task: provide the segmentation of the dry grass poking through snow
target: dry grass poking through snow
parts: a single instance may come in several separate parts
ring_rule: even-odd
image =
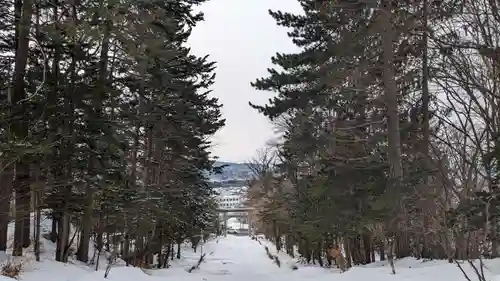
[[[20,262],[13,262],[9,260],[1,267],[1,271],[0,274],[3,276],[9,277],[11,278],[18,279],[22,270],[23,266],[24,265]]]

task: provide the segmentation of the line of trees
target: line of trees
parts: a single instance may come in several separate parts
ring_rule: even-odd
[[[499,219],[500,101],[500,15],[498,2],[486,0],[420,0],[416,1],[368,0],[299,0],[304,10],[302,14],[269,11],[280,26],[290,28],[289,36],[302,51],[288,54],[277,53],[272,59],[274,66],[267,75],[251,84],[257,89],[277,93],[267,105],[251,105],[273,121],[284,135],[274,148],[275,165],[269,165],[269,157],[258,157],[253,166],[270,168],[258,172],[249,194],[250,201],[257,209],[255,216],[261,231],[276,242],[277,249],[293,254],[296,247],[305,261],[323,265],[327,249],[338,247],[343,249],[349,265],[375,262],[376,252],[381,258],[406,257],[410,256],[427,259],[472,259],[480,257],[498,257],[500,253]]]
[[[210,96],[207,89],[213,84],[215,64],[206,57],[195,56],[185,45],[193,27],[204,17],[191,9],[205,0],[148,1],[132,0],[0,0],[0,250],[7,250],[7,226],[12,218],[16,222],[12,254],[19,257],[32,242],[39,256],[41,216],[47,211],[53,222],[50,239],[57,244],[56,260],[66,262],[73,249],[78,260],[87,262],[94,245],[97,252],[115,246],[126,260],[151,260],[152,254],[158,254],[160,267],[165,265],[173,245],[180,243],[188,237],[199,237],[202,230],[209,230],[215,219],[212,189],[207,182],[207,173],[217,170],[208,150],[211,136],[224,125],[218,100]],[[12,199],[15,203],[14,218],[8,212]],[[30,234],[30,228],[35,229],[34,240]],[[35,219],[29,217],[34,211]]]

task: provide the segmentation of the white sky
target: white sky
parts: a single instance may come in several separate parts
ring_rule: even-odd
[[[213,93],[224,106],[222,112],[226,120],[226,126],[215,135],[213,153],[223,161],[243,162],[248,160],[274,136],[273,127],[267,119],[249,106],[248,102],[264,104],[274,93],[256,91],[250,86],[250,82],[267,75],[267,68],[271,67],[271,57],[277,52],[294,52],[296,48],[286,34],[287,30],[277,26],[274,20],[268,13],[268,9],[292,12],[298,12],[302,10],[296,0],[211,0],[199,7],[205,14],[205,22],[201,22],[193,31],[189,43],[194,53],[198,55],[210,54],[210,59],[217,62],[216,77]]]

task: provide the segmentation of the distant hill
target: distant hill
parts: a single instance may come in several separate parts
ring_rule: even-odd
[[[248,165],[241,163],[216,161],[215,165],[216,166],[228,165],[223,168],[222,174],[210,175],[210,181],[216,183],[220,183],[224,185],[230,185],[233,183],[236,185],[240,185],[240,183],[245,183],[252,178],[252,174],[251,170],[246,166]]]

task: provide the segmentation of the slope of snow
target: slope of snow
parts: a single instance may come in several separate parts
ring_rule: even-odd
[[[29,248],[23,249],[23,257],[12,257],[11,252],[14,234],[14,223],[9,223],[8,234],[9,239],[7,245],[9,249],[7,252],[0,252],[0,266],[4,266],[8,261],[12,261],[16,264],[21,263],[22,267],[21,279],[31,281],[51,280],[52,281],[73,281],[78,276],[84,276],[94,272],[95,265],[87,265],[78,261],[72,256],[69,257],[69,262],[66,264],[55,261],[56,244],[42,237],[51,232],[52,219],[43,216],[41,221],[40,258],[41,262],[36,262],[32,242]],[[104,270],[107,265],[107,258],[110,253],[103,252],[99,258],[99,266],[103,270],[101,276],[104,276]],[[89,250],[89,258],[92,258],[94,250],[92,244]],[[122,260],[118,260],[116,266],[124,266],[125,264]],[[75,229],[71,228],[70,237],[74,234]],[[75,249],[76,239],[71,248]],[[33,238],[33,228],[31,228],[31,235]],[[33,220],[33,216],[30,218]],[[5,281],[1,279],[0,281]]]
[[[181,253],[181,259],[170,261],[171,268],[144,270],[137,268],[125,267],[122,262],[112,268],[107,279],[104,279],[104,273],[107,262],[104,255],[100,260],[100,270],[96,272],[93,266],[89,266],[71,259],[69,263],[65,264],[54,261],[55,244],[43,239],[42,262],[36,262],[30,253],[24,258],[23,269],[20,279],[24,281],[39,281],[43,280],[58,281],[102,281],[106,280],[125,281],[152,281],[159,280],[204,281],[298,281],[306,280],[323,281],[431,281],[455,281],[466,280],[456,265],[450,264],[445,261],[435,261],[423,262],[408,258],[396,261],[397,275],[392,275],[388,266],[385,262],[378,262],[366,266],[352,268],[348,272],[340,274],[336,268],[331,269],[297,264],[293,259],[283,253],[277,253],[271,242],[263,240],[256,241],[246,237],[228,235],[224,238],[215,238],[198,248],[196,254],[186,243]],[[500,281],[500,260],[488,260],[486,272],[487,281]],[[266,254],[264,246],[268,246],[271,253],[276,254],[280,257],[282,267],[278,267]],[[202,253],[206,254],[205,261],[201,263],[200,268],[188,274],[187,269],[196,264]],[[468,264],[463,264],[464,269],[470,274],[472,280],[477,280]],[[44,231],[50,230],[50,220],[45,220],[44,225]],[[0,276],[0,281],[7,281],[12,279]],[[297,265],[299,270],[292,270],[292,265]]]

